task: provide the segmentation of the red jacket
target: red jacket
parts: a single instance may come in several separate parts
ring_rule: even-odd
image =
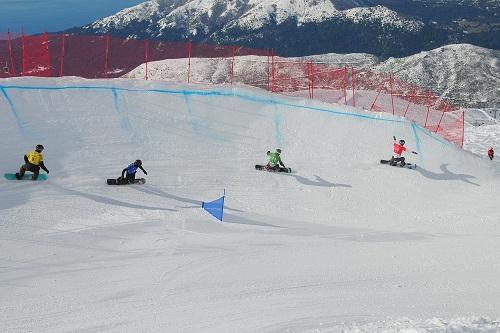
[[[489,157],[493,157],[494,153],[493,149],[491,147],[488,151],[488,155]]]
[[[393,150],[395,155],[399,157],[406,151],[406,148],[398,143],[394,143],[394,145]]]

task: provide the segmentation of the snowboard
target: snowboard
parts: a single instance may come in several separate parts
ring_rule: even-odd
[[[408,163],[407,163],[403,166],[402,166],[399,164],[393,166],[397,167],[401,167],[411,169],[416,169],[416,164]],[[383,164],[389,164],[390,160],[380,160],[380,163]]]
[[[269,169],[266,166],[262,165],[255,165],[255,169],[257,170],[261,170],[271,172],[275,172],[292,173],[291,168],[285,168],[281,167],[278,169],[277,170]]]
[[[107,184],[110,185],[131,185],[131,184],[125,181],[120,178],[116,179],[107,179]],[[136,178],[134,183],[132,184],[145,184],[146,180],[143,178]]]
[[[5,179],[10,180],[18,180],[15,173],[5,173],[4,175]],[[22,179],[20,180],[32,180],[32,178],[33,174],[29,173],[25,173]],[[45,174],[39,174],[37,181],[43,181],[48,179],[48,176]]]

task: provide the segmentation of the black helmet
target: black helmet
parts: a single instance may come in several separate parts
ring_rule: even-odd
[[[138,161],[137,159],[134,163],[134,165],[140,167],[138,166],[142,166],[142,161],[138,159]]]
[[[266,154],[269,155],[272,153],[268,150]]]
[[[36,151],[40,151],[44,150],[44,146],[40,144],[36,145],[35,149]]]
[[[277,148],[279,149],[276,149],[276,152],[279,154],[281,154],[281,149]]]
[[[405,140],[401,140],[403,139],[399,140],[400,145],[404,145],[405,144]]]

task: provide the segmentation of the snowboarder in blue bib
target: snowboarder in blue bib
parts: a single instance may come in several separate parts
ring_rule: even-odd
[[[269,170],[279,170],[280,166],[284,168],[285,168],[285,166],[281,159],[280,155],[281,153],[281,149],[276,149],[276,150],[273,154],[269,151],[267,151],[267,155],[269,159],[269,161],[267,164],[266,168]]]
[[[142,167],[142,161],[139,159],[129,165],[124,169],[123,169],[121,177],[119,178],[119,182],[127,183],[131,183],[131,184],[135,183],[135,175],[137,171],[137,169],[141,169],[144,173],[146,176],[147,174],[146,170]]]

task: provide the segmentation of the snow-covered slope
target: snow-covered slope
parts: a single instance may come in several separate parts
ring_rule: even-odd
[[[161,332],[299,332],[420,331],[491,332],[500,330],[498,315],[500,309],[499,212],[496,204],[500,182],[497,163],[482,159],[446,143],[426,131],[392,116],[279,96],[247,88],[222,88],[129,80],[23,79],[1,80],[0,125],[5,147],[0,157],[3,173],[18,169],[24,153],[38,143],[45,144],[45,162],[51,173],[45,182],[17,182],[0,180],[0,303],[2,332],[50,331]],[[412,170],[379,165],[378,160],[391,155],[392,135],[406,139],[408,148],[420,153],[407,156],[420,167]],[[127,164],[140,157],[149,176],[144,186],[107,186],[104,179],[117,176]],[[283,148],[283,161],[296,172],[284,175],[255,171],[252,165],[265,162],[265,150]],[[218,198],[226,189],[224,223],[219,223],[200,208],[201,202]]]
[[[454,44],[403,58],[391,58],[378,65],[373,69],[383,72],[391,72],[404,81],[416,84],[422,87],[427,87],[441,94],[445,97],[453,99],[460,105],[491,107],[500,106],[500,51],[483,48],[467,44]]]

